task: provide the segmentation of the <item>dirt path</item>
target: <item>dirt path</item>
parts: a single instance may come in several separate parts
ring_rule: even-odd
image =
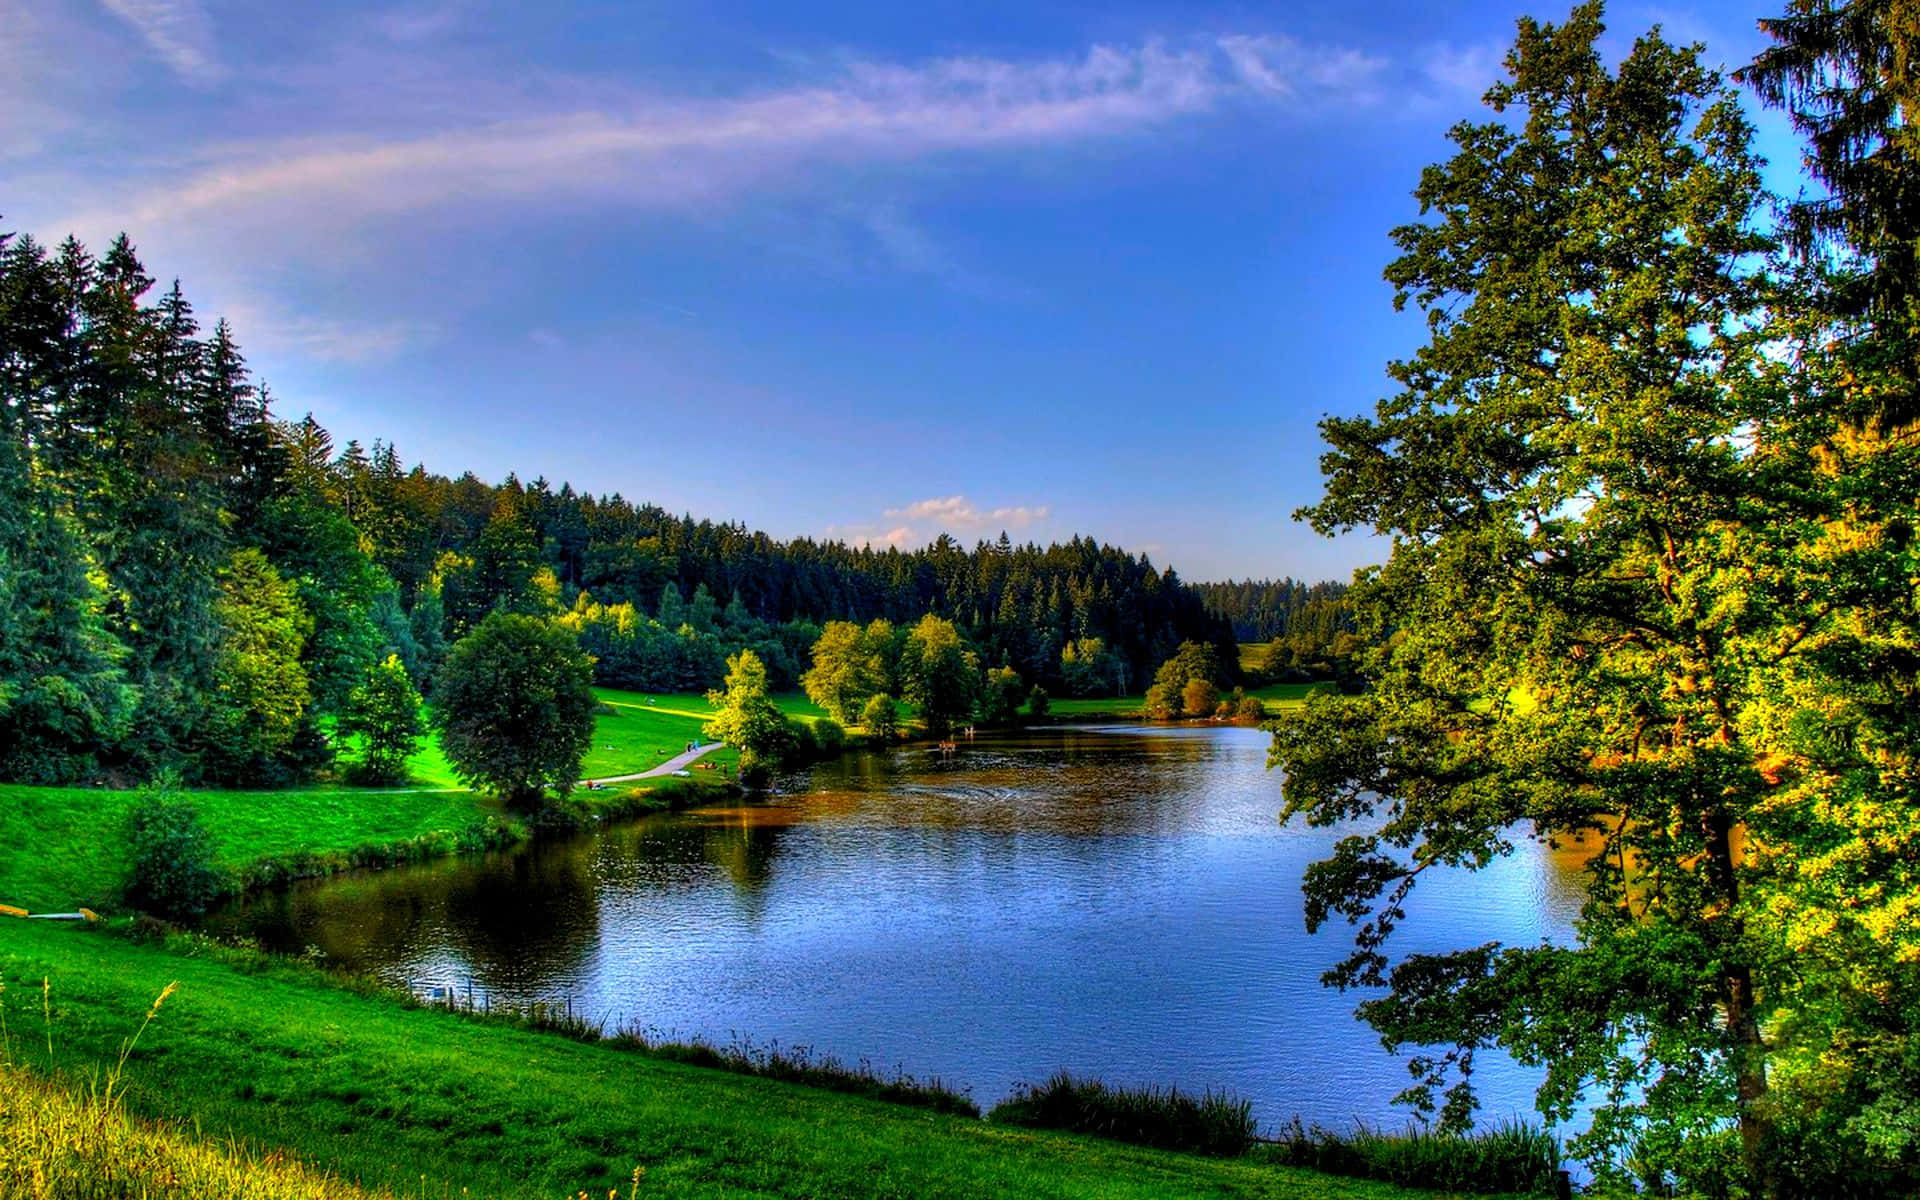
[[[724,743],[708,742],[694,750],[685,752],[643,772],[580,780],[578,786],[618,784],[667,775],[684,768],[706,755],[724,747]]]

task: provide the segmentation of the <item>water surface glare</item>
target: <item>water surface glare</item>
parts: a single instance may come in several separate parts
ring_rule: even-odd
[[[321,949],[332,962],[418,987],[434,983],[512,1003],[567,1000],[580,1013],[677,1037],[795,1046],[969,1088],[983,1107],[1061,1067],[1116,1082],[1223,1088],[1249,1099],[1267,1127],[1294,1115],[1342,1128],[1356,1118],[1399,1125],[1405,1116],[1388,1104],[1407,1072],[1350,1013],[1358,997],[1324,990],[1317,978],[1348,944],[1346,926],[1305,934],[1298,881],[1338,833],[1279,824],[1280,776],[1265,769],[1266,734],[1248,729],[1094,727],[980,738],[946,761],[922,747],[852,755],[790,780],[770,803],[698,810],[490,856],[317,882],[258,899],[226,915],[225,924],[279,950]],[[1513,854],[1482,873],[1437,873],[1418,888],[1396,952],[1565,938],[1578,907],[1576,866],[1524,841]],[[1530,1112],[1534,1073],[1485,1055],[1475,1070],[1487,1119]]]

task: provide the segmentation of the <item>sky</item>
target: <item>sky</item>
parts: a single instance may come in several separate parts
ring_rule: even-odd
[[[1290,515],[1319,496],[1317,420],[1366,411],[1390,389],[1384,366],[1420,344],[1419,318],[1394,312],[1382,275],[1421,166],[1447,156],[1446,128],[1477,115],[1520,13],[1560,20],[1567,7],[1503,2],[1087,3],[748,3],[743,0],[307,3],[303,0],[0,0],[0,228],[103,246],[124,229],[163,282],[178,277],[205,324],[225,316],[283,418],[311,411],[341,444],[382,439],[435,472],[559,482],[770,532],[915,547],[939,534],[1048,542],[1081,533],[1143,553],[1187,578],[1342,578],[1386,552],[1374,537],[1321,538]],[[1733,68],[1763,44],[1746,4],[1611,5],[1615,52],[1654,23]],[[1791,168],[1798,151],[1776,118],[1762,118],[1762,151]]]

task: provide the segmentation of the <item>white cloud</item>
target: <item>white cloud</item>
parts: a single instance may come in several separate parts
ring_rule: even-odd
[[[948,497],[920,500],[904,507],[885,510],[886,517],[930,522],[945,530],[975,531],[1004,529],[1009,531],[1022,530],[1049,518],[1050,506],[1008,506],[982,510],[961,494]]]
[[[133,27],[157,57],[184,80],[197,86],[218,82],[226,73],[215,52],[211,20],[196,0],[101,0],[105,7]]]

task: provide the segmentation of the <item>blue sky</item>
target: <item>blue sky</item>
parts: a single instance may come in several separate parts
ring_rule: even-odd
[[[340,442],[384,438],[436,471],[548,478],[769,531],[917,545],[937,534],[1046,540],[1080,532],[1146,552],[1190,578],[1344,575],[1384,551],[1368,538],[1320,539],[1288,515],[1318,494],[1316,419],[1368,409],[1387,387],[1383,364],[1418,344],[1418,320],[1393,314],[1381,274],[1420,167],[1445,155],[1447,125],[1474,114],[1521,11],[1557,20],[1567,9],[1496,2],[761,4],[739,2],[258,4],[250,0],[0,0],[0,226],[100,245],[124,227],[156,276],[179,277],[206,321],[225,314],[285,417],[312,410]],[[1657,21],[1731,67],[1751,57],[1763,8],[1709,3],[1660,7],[1614,4],[1608,22],[1622,42]],[[1790,165],[1794,146],[1769,119],[1762,147]]]

